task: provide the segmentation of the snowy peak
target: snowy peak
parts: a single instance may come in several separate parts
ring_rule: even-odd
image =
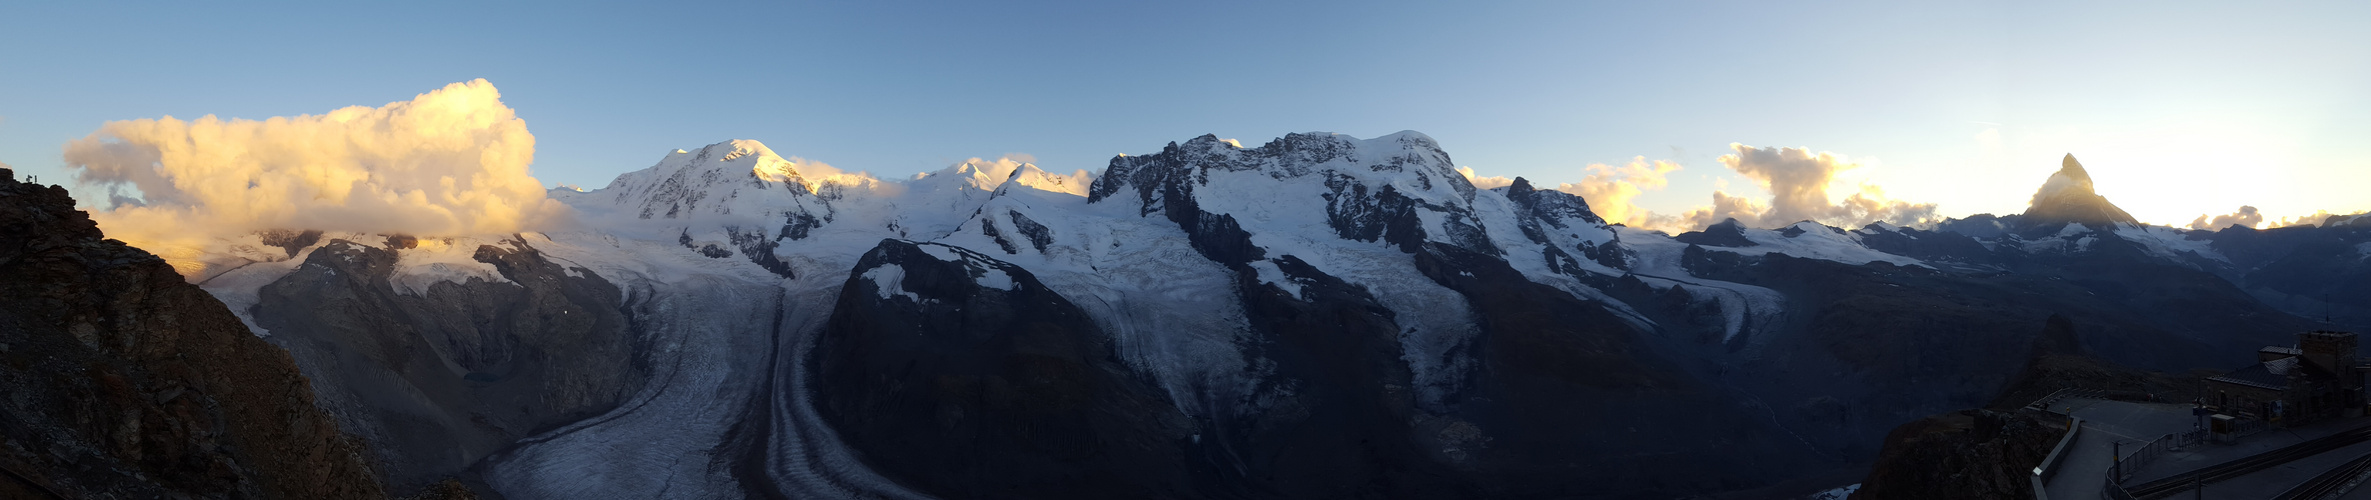
[[[1297,178],[1328,171],[1357,177],[1363,180],[1406,181],[1418,191],[1433,191],[1437,186],[1454,188],[1469,198],[1473,187],[1458,174],[1449,158],[1429,136],[1413,131],[1406,131],[1362,141],[1347,135],[1319,132],[1288,134],[1256,148],[1244,148],[1237,142],[1206,134],[1181,144],[1172,142],[1161,153],[1147,156],[1122,156],[1114,159],[1104,176],[1098,180],[1098,199],[1131,184],[1143,190],[1163,172],[1146,172],[1148,166],[1170,163],[1188,167],[1197,183],[1205,180],[1208,171],[1259,172],[1276,179]]]
[[[2050,176],[2032,198],[2028,211],[2023,216],[2023,224],[2030,228],[2053,228],[2069,223],[2079,223],[2091,226],[2108,226],[2118,223],[2138,224],[2137,219],[2096,193],[2092,178],[2072,155],[2068,154],[2062,161],[2062,169]]]
[[[1121,201],[1137,205],[1142,214],[1164,213],[1184,226],[1225,225],[1299,232],[1329,227],[1340,239],[1391,244],[1409,252],[1429,240],[1498,255],[1472,210],[1476,191],[1431,138],[1412,131],[1363,140],[1344,135],[1318,132],[1290,134],[1253,149],[1206,134],[1181,144],[1173,142],[1156,155],[1116,157],[1089,192],[1090,202]]]
[[[998,189],[999,193],[1008,193],[1015,189],[1031,189],[1085,197],[1096,176],[1083,169],[1068,175],[1054,174],[1041,169],[1035,165],[1024,163],[1010,175]]]
[[[1516,177],[1509,186],[1497,189],[1526,214],[1561,229],[1575,222],[1592,225],[1605,225],[1604,219],[1591,211],[1584,198],[1560,191],[1536,189],[1526,178]]]
[[[828,208],[815,206],[814,196],[820,192],[838,192],[828,184],[868,185],[878,183],[861,174],[850,175],[820,163],[782,157],[756,140],[733,140],[709,145],[696,151],[676,150],[649,168],[622,174],[590,199],[595,203],[604,203],[616,213],[643,219],[672,219],[699,216],[736,216],[776,220],[790,214],[828,213]]]

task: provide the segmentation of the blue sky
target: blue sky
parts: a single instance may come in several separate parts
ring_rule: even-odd
[[[1997,2],[1910,6],[1894,2],[1795,4],[1739,3],[1043,2],[1026,4],[858,2],[731,4],[450,3],[216,4],[75,2],[0,6],[0,161],[55,183],[67,178],[59,147],[113,120],[167,116],[265,118],[400,101],[455,81],[490,79],[537,137],[535,175],[547,184],[603,185],[616,174],[650,165],[666,152],[736,138],[759,139],[779,152],[895,178],[969,158],[1026,152],[1050,170],[1101,169],[1113,154],[1146,152],[1208,132],[1254,144],[1289,132],[1322,130],[1370,137],[1412,128],[1437,138],[1458,162],[1487,175],[1523,176],[1548,184],[1579,181],[1587,163],[1622,163],[1635,156],[1681,163],[1667,188],[1640,197],[1641,206],[1670,214],[1709,203],[1712,190],[1762,194],[1714,159],[1735,143],[1832,151],[1864,165],[1851,174],[1896,199],[1938,203],[1944,215],[2017,212],[2066,152],[2081,158],[2108,197],[2149,222],[2177,224],[2251,203],[2273,216],[2371,210],[2371,161],[2355,150],[2370,138],[2371,4],[2356,2],[2254,4]]]

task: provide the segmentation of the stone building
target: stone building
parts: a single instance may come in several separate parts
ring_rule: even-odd
[[[2330,418],[2361,416],[2365,405],[2364,384],[2357,362],[2357,338],[2353,332],[2313,331],[2299,334],[2296,347],[2269,346],[2259,350],[2259,362],[2207,380],[2210,402],[2225,413],[2256,417],[2286,425],[2292,425]]]

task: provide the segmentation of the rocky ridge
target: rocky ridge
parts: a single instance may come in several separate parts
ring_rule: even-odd
[[[0,495],[12,498],[385,498],[362,442],[342,433],[337,422],[315,407],[315,391],[286,352],[253,335],[222,303],[187,282],[160,258],[105,237],[62,188],[19,183],[8,169],[0,169],[0,386],[8,387],[0,404]]]

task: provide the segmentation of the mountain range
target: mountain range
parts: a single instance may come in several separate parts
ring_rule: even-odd
[[[374,470],[391,492],[454,476],[508,498],[664,497],[869,498],[1609,498],[1729,494],[1842,484],[1868,469],[1888,431],[1931,414],[1985,405],[2016,389],[2063,383],[2028,370],[2040,355],[2070,355],[2140,371],[2238,367],[2302,329],[2371,327],[2371,216],[2334,217],[2320,226],[2192,231],[2141,224],[2103,197],[2071,154],[2020,215],[1978,215],[1926,227],[1830,227],[1810,220],[1767,230],[1731,221],[1676,235],[1607,223],[1582,198],[1517,179],[1507,187],[1477,189],[1430,136],[1407,131],[1370,139],[1323,133],[1290,134],[1254,148],[1208,135],[1113,159],[1101,172],[1051,173],[1027,162],[972,161],[898,181],[844,173],[738,140],[675,152],[596,191],[551,190],[578,220],[544,232],[457,237],[269,231],[217,241],[195,282],[261,338],[288,351],[328,416],[367,445]]]

